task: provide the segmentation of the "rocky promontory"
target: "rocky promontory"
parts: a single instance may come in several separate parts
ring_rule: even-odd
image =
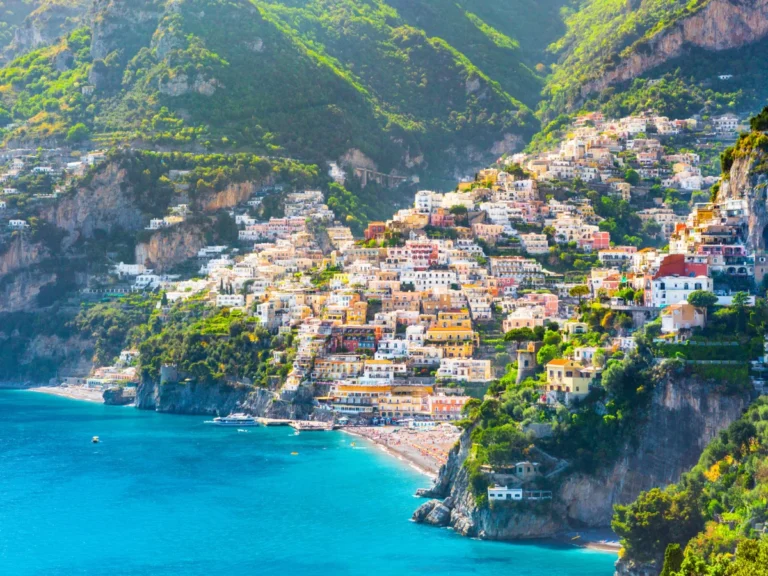
[[[749,393],[727,393],[718,383],[704,382],[696,378],[670,377],[657,384],[646,421],[634,442],[628,442],[618,460],[600,468],[593,474],[566,470],[554,480],[552,500],[510,502],[478,503],[470,487],[468,470],[464,465],[471,447],[471,430],[466,431],[442,468],[434,487],[419,494],[433,499],[419,508],[413,516],[414,521],[440,526],[450,526],[463,535],[495,540],[514,540],[552,537],[569,529],[606,527],[610,525],[614,505],[632,502],[642,491],[676,482],[682,474],[696,463],[703,449],[718,432],[740,417],[750,402]]]

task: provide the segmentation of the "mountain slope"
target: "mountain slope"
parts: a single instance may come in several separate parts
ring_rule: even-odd
[[[381,170],[430,166],[477,165],[518,146],[539,127],[530,109],[509,91],[524,95],[531,106],[543,81],[523,60],[531,61],[511,38],[468,9],[451,12],[452,24],[440,33],[456,29],[466,54],[451,43],[413,26],[414,14],[403,16],[391,5],[381,1],[284,0],[280,2],[236,0],[136,0],[97,0],[85,25],[51,46],[36,49],[7,65],[0,73],[3,104],[18,127],[6,137],[64,137],[72,126],[82,122],[101,142],[130,142],[192,149],[247,149],[314,160],[328,160],[359,151]],[[473,56],[496,74],[510,67],[502,85],[472,60]]]
[[[91,2],[87,0],[5,0],[0,3],[0,63],[5,62],[32,49],[52,43],[75,28],[83,19]]]
[[[736,69],[743,62],[742,51],[758,44],[768,36],[768,3],[764,0],[695,0],[689,3],[678,0],[649,0],[629,3],[612,0],[588,0],[579,10],[566,18],[568,32],[549,48],[559,58],[548,81],[540,111],[544,119],[551,119],[558,114],[578,109],[591,97],[596,101],[610,99],[614,94],[631,93],[636,88],[629,82],[637,77],[657,78],[672,66],[679,67],[687,80],[689,70],[695,69],[699,78],[685,82],[686,90],[694,91],[698,88],[720,88],[711,84],[719,75],[734,74],[732,61],[736,61]],[[736,77],[734,92],[743,85],[763,85],[766,78],[765,66],[761,66]],[[764,89],[753,92],[758,101],[764,99],[768,94]],[[729,60],[718,57],[724,51],[730,51]]]

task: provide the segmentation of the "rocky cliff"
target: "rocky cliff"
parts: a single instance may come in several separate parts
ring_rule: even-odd
[[[42,243],[30,241],[29,236],[23,233],[16,233],[6,248],[0,255],[0,277],[41,262],[48,256],[48,251]]]
[[[67,232],[69,237],[67,243],[72,244],[81,237],[91,238],[96,230],[108,232],[118,228],[128,231],[140,230],[145,224],[145,220],[136,204],[133,184],[129,180],[126,170],[122,169],[117,162],[109,162],[102,165],[85,184],[78,187],[76,192],[64,195],[53,204],[42,209],[40,216],[52,224]]]
[[[223,190],[209,196],[201,201],[204,212],[214,212],[219,210],[231,208],[248,200],[252,194],[256,191],[259,186],[253,182],[248,181],[246,182],[234,183],[229,185]]]
[[[15,30],[12,42],[4,52],[3,57],[9,60],[17,56],[39,47],[51,44],[60,37],[67,34],[83,22],[87,14],[87,10],[91,3],[89,0],[48,0],[46,1],[37,1],[38,6],[33,10]],[[27,1],[27,5],[35,4]]]
[[[196,255],[199,250],[207,244],[204,230],[202,225],[184,223],[168,229],[158,231],[153,234],[148,241],[135,245],[135,262],[147,265],[151,269],[161,274],[176,265]]]
[[[643,40],[626,50],[618,64],[582,86],[581,91],[582,96],[602,91],[610,85],[635,78],[667,61],[684,55],[689,48],[694,47],[717,51],[740,47],[760,40],[768,35],[768,0],[712,0],[697,12],[663,29],[648,40]]]
[[[48,286],[55,286],[59,276],[54,272],[26,269],[0,277],[0,313],[32,310],[38,307],[39,297],[43,289]]]
[[[706,444],[720,431],[740,416],[750,401],[748,394],[727,395],[718,386],[691,379],[676,378],[663,381],[657,386],[647,420],[635,442],[627,445],[622,456],[616,462],[593,475],[566,472],[559,478],[552,502],[526,502],[478,506],[469,488],[469,476],[463,465],[470,447],[469,433],[465,433],[442,469],[435,486],[423,495],[443,499],[442,506],[449,509],[449,515],[434,501],[428,502],[414,515],[414,519],[440,525],[451,525],[458,532],[464,535],[497,540],[550,537],[571,527],[604,527],[609,525],[614,504],[631,502],[644,490],[674,482],[697,461]]]
[[[277,394],[265,389],[243,384],[218,383],[214,384],[201,384],[194,382],[159,382],[143,380],[139,385],[136,397],[136,407],[140,409],[182,414],[227,414],[240,411],[259,416],[292,419],[308,419],[313,413],[314,404],[312,390],[308,388],[300,388],[296,391]]]
[[[768,168],[765,164],[768,153],[751,138],[737,143],[733,153],[735,157],[726,178],[722,182],[717,198],[720,203],[729,200],[746,200],[748,211],[748,221],[746,234],[748,247],[753,251],[766,251],[766,231],[768,231],[768,196],[766,192],[768,185]]]

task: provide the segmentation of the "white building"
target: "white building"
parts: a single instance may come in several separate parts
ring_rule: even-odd
[[[703,290],[711,292],[713,289],[713,282],[712,278],[705,276],[687,277],[683,277],[675,275],[657,278],[651,281],[651,302],[652,306],[657,307],[667,306],[686,301],[693,291]]]
[[[489,500],[494,501],[502,500],[509,501],[523,501],[523,492],[522,488],[513,488],[497,486],[488,487],[488,496]]]
[[[519,236],[523,249],[529,254],[546,254],[549,250],[548,241],[545,234],[530,233],[528,234],[522,234]]]
[[[731,113],[727,113],[723,115],[712,119],[712,123],[715,130],[719,133],[733,133],[738,129],[739,123],[739,117]]]
[[[455,271],[443,270],[427,270],[425,271],[403,271],[400,275],[400,282],[406,284],[412,284],[416,291],[422,291],[429,290],[436,287],[447,287],[458,282],[458,278]]]
[[[245,307],[245,296],[241,294],[218,294],[216,300],[216,305],[219,307]]]
[[[27,221],[23,220],[13,219],[8,221],[8,227],[13,230],[22,230],[28,227]]]

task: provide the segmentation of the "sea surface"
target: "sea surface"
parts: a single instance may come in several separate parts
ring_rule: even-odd
[[[408,518],[420,502],[411,496],[418,487],[428,485],[429,479],[369,443],[338,432],[295,433],[289,428],[253,428],[248,434],[204,425],[202,417],[164,415],[122,407],[109,407],[23,391],[0,391],[0,575],[146,575],[225,576],[242,575],[413,575],[425,574],[503,576],[596,576],[612,574],[614,555],[568,547],[485,542],[458,537],[451,531],[412,524]],[[100,436],[101,444],[90,443],[93,435]]]

